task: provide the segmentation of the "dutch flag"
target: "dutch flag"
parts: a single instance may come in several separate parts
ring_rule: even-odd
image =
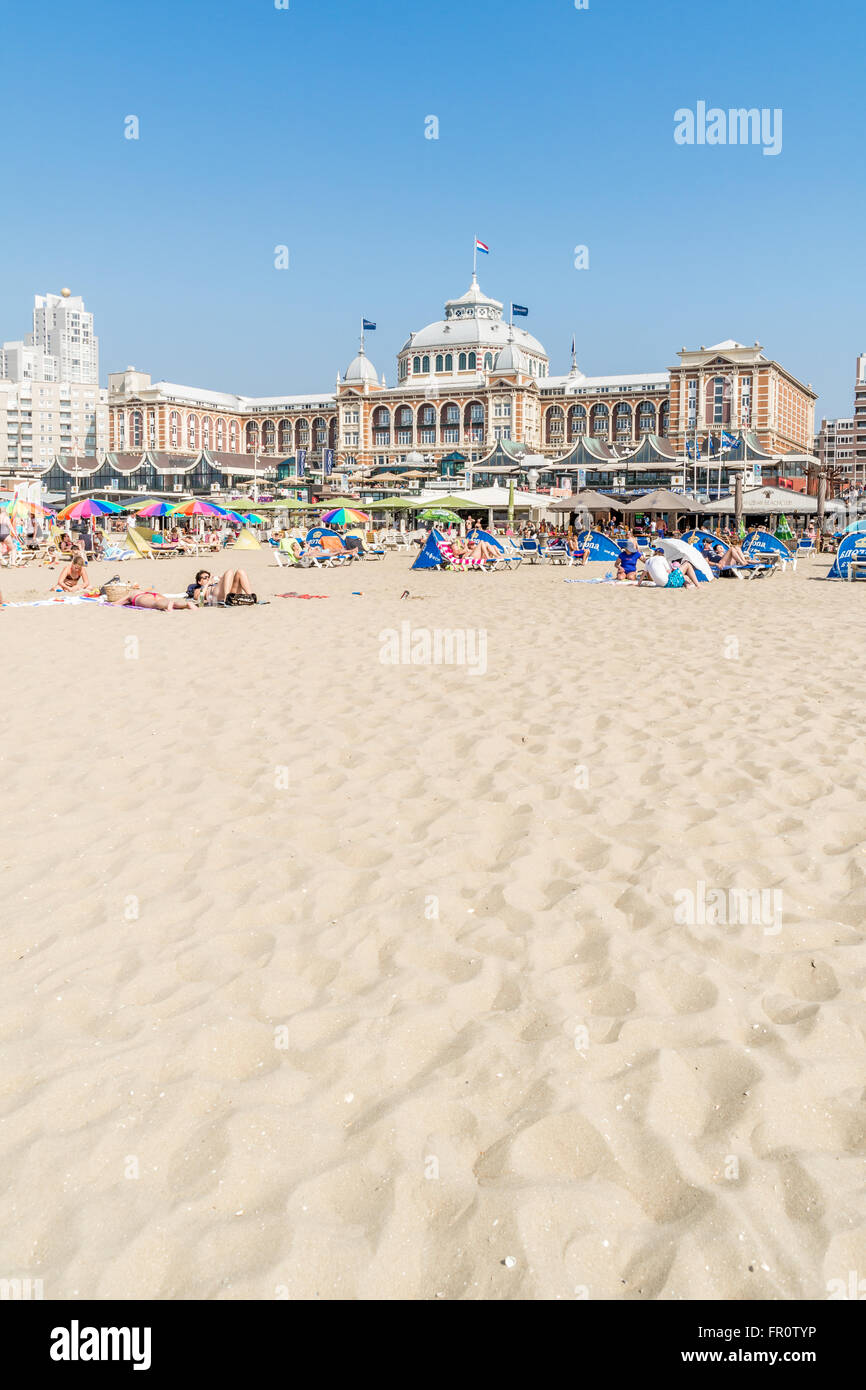
[[[489,254],[489,247],[476,237],[475,246],[476,251],[481,252],[485,254]]]

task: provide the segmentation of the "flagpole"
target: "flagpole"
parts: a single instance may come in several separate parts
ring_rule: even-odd
[[[474,238],[473,259],[473,280],[477,279],[477,255],[478,251],[477,242],[477,234]]]
[[[362,314],[362,322],[360,338],[360,347],[362,355],[365,351],[365,341],[364,322],[364,318]]]

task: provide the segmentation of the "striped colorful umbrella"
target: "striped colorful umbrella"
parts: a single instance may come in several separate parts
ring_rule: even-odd
[[[137,505],[131,508],[138,516],[149,518],[163,517],[173,512],[173,505],[163,501],[154,501],[141,505]]]
[[[59,520],[84,519],[108,515],[114,515],[122,513],[122,507],[116,504],[91,498],[87,498],[71,504],[60,511],[57,515]]]
[[[169,514],[181,516],[198,516],[225,517],[229,514],[225,509],[199,499],[194,499],[172,506]]]
[[[330,525],[339,525],[343,526],[356,523],[370,522],[369,514],[344,507],[340,507],[324,513],[322,517],[322,523]]]

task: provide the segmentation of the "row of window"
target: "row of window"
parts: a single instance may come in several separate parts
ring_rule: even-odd
[[[494,366],[495,354],[489,351],[482,353],[473,351],[456,353],[435,354],[435,358],[428,354],[417,354],[411,360],[412,375],[430,375],[432,361],[436,373],[453,374],[455,359],[457,363],[457,370],[461,372],[466,371],[492,370]],[[530,374],[542,378],[547,376],[547,365],[529,356],[528,360]],[[399,369],[399,379],[404,380],[408,378],[410,358],[400,360]]]

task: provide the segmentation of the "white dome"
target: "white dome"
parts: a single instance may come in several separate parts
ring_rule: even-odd
[[[494,367],[494,372],[507,371],[519,372],[529,374],[529,364],[526,355],[516,344],[510,342],[504,347],[495,360]]]
[[[347,368],[344,380],[346,382],[369,382],[378,385],[378,376],[375,368],[362,349]]]
[[[506,347],[511,336],[516,345],[531,354],[546,359],[547,355],[543,345],[527,331],[516,326],[512,329],[502,318],[503,306],[500,302],[485,296],[475,278],[465,295],[446,303],[444,319],[435,322],[412,334],[401,350],[401,354],[437,349],[446,352],[452,349],[479,348],[497,351]]]

